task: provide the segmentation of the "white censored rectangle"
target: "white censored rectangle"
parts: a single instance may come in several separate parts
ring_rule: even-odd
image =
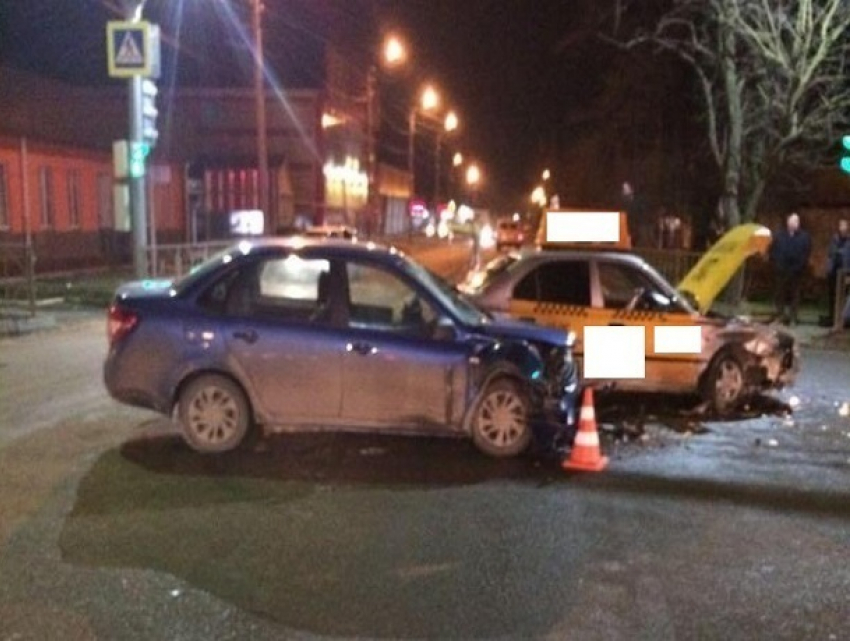
[[[655,326],[654,331],[654,353],[659,354],[698,354],[702,352],[702,337],[701,326]]]
[[[599,211],[597,212],[547,212],[546,226],[547,242],[620,242],[620,212]]]
[[[584,377],[588,379],[645,379],[645,326],[640,326],[586,326],[583,333],[584,345]]]

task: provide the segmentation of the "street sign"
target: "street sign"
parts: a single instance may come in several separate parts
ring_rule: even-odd
[[[143,21],[138,22],[110,21],[107,25],[108,67],[110,77],[127,78],[138,76],[157,78],[160,72],[160,47],[159,26]]]

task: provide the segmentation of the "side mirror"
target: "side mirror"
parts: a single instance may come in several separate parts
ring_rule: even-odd
[[[435,340],[444,341],[450,341],[455,339],[457,335],[455,326],[451,319],[444,317],[440,317],[437,321],[432,334],[432,338]]]

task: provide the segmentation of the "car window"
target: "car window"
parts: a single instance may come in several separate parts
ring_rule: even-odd
[[[291,255],[284,258],[274,258],[262,261],[247,269],[242,270],[229,286],[225,298],[224,311],[227,315],[271,320],[312,321],[328,297],[327,284],[330,271],[330,262],[322,259],[304,259],[296,255]]]
[[[426,334],[436,321],[437,315],[434,309],[427,301],[422,299],[415,290],[392,273],[373,266],[350,262],[347,267],[350,306],[349,313],[349,324],[356,327],[379,329],[396,332],[418,334]]]
[[[544,263],[525,276],[518,284],[514,290],[513,297],[519,300],[527,300],[556,303],[567,305],[590,306],[590,298],[589,266],[586,261],[574,260],[572,261],[556,261]]]
[[[632,266],[608,262],[599,262],[598,267],[599,279],[602,292],[603,306],[609,309],[617,309],[625,307],[633,298],[639,289],[654,289],[649,281],[636,269]]]

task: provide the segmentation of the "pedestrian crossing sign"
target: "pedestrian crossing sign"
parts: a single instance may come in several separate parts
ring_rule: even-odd
[[[110,77],[126,78],[137,76],[156,78],[159,74],[159,26],[143,21],[137,22],[111,21],[107,23],[107,37],[109,73]]]

